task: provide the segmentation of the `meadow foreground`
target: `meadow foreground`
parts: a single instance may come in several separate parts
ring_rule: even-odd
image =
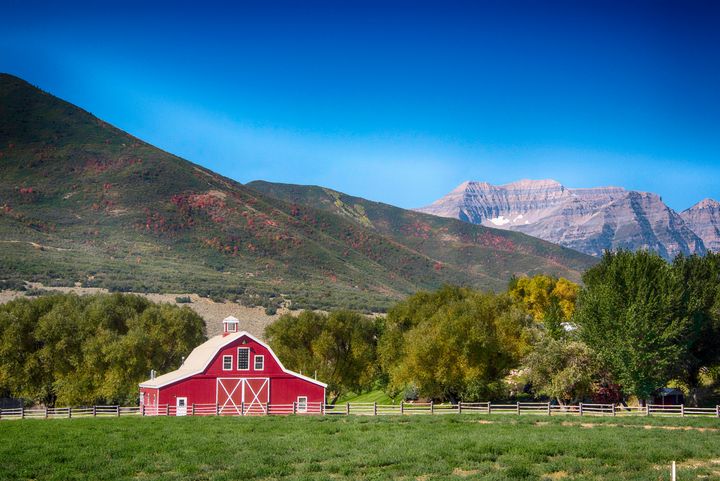
[[[679,480],[720,478],[720,423],[717,419],[621,418],[570,417],[445,415],[441,416],[338,417],[176,418],[136,418],[8,421],[0,423],[0,480],[120,480],[143,479],[163,480],[312,479],[399,479],[410,480],[459,479],[506,480],[535,479],[598,480],[669,480],[669,466],[672,460],[679,462]]]

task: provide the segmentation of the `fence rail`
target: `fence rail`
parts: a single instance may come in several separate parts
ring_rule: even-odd
[[[295,402],[286,404],[253,403],[236,405],[196,404],[180,407],[172,405],[120,406],[42,407],[0,409],[0,420],[25,419],[42,419],[137,416],[252,416],[275,415],[363,415],[367,416],[400,415],[478,414],[533,415],[615,416],[720,417],[720,406],[710,407],[693,407],[682,405],[665,405],[649,404],[645,406],[626,406],[622,405],[581,403],[576,405],[560,405],[536,402],[500,403],[483,402],[448,404],[403,402],[396,404],[358,403],[332,404]]]

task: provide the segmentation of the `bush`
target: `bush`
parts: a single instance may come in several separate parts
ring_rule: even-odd
[[[175,298],[176,303],[182,304],[185,303],[192,303],[192,301],[190,297],[188,296],[180,296]]]

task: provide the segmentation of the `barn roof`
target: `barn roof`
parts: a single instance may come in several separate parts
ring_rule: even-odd
[[[244,336],[249,338],[267,349],[284,372],[291,375],[327,388],[326,384],[311,378],[285,368],[282,363],[277,357],[271,348],[266,344],[244,330],[240,332],[227,335],[214,336],[204,343],[195,348],[180,367],[176,370],[146,381],[140,384],[139,387],[150,388],[157,388],[162,387],[192,376],[204,372],[212,361],[223,347]]]

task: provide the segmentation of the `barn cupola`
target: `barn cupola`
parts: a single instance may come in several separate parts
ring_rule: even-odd
[[[223,320],[223,336],[226,336],[230,334],[235,333],[239,331],[239,320],[233,316],[229,316]]]

